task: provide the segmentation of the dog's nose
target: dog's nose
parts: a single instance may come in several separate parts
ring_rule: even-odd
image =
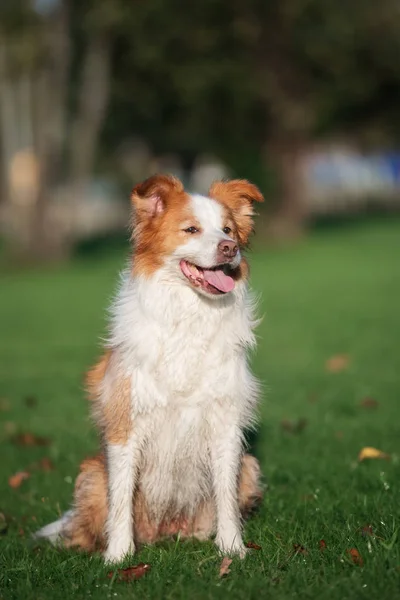
[[[237,255],[238,251],[238,247],[234,241],[230,240],[222,240],[218,245],[218,254],[222,256],[223,258],[227,259],[231,259],[235,257]]]

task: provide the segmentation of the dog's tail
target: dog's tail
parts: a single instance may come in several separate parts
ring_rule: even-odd
[[[35,540],[41,539],[45,539],[49,540],[52,544],[56,545],[62,541],[64,537],[65,533],[66,527],[70,522],[73,516],[73,510],[69,510],[63,514],[61,518],[45,526],[32,535]]]

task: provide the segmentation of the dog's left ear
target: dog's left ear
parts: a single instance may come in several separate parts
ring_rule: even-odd
[[[174,193],[181,193],[184,191],[183,184],[175,177],[171,175],[156,174],[136,186],[133,190],[131,196],[131,201],[134,206],[137,220],[148,219],[152,218],[164,212],[165,209],[168,204],[169,197]]]
[[[263,202],[264,198],[257,186],[245,180],[237,180],[213,182],[209,191],[209,196],[228,207],[231,211],[238,229],[239,242],[241,246],[246,246],[253,230],[254,202]]]

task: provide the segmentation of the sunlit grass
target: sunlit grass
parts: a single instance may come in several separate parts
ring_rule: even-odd
[[[36,550],[29,542],[29,533],[68,507],[80,459],[96,449],[97,440],[90,424],[82,387],[82,374],[96,357],[105,325],[105,311],[124,260],[120,253],[82,259],[58,271],[9,274],[2,277],[0,297],[0,426],[1,486],[0,509],[9,522],[8,532],[0,537],[0,598],[30,600],[76,598],[130,598],[135,594],[143,598],[178,599],[215,598],[396,598],[399,592],[400,456],[399,399],[400,313],[400,222],[388,222],[315,234],[297,246],[287,249],[258,251],[252,257],[253,286],[262,293],[261,312],[266,314],[259,330],[259,350],[254,359],[254,369],[265,384],[261,408],[261,425],[253,448],[261,462],[269,489],[260,513],[246,524],[245,538],[261,545],[262,551],[253,550],[244,562],[234,561],[229,575],[221,581],[218,576],[220,560],[211,543],[171,542],[143,549],[135,560],[150,563],[152,570],[136,583],[126,584],[108,580],[101,559],[45,547]],[[26,431],[53,439],[49,447],[20,447],[11,443],[12,434]],[[357,464],[358,451],[364,446],[374,446],[390,454],[393,459]],[[348,354],[350,362],[344,371],[332,374],[325,369],[326,359],[337,354]],[[28,468],[32,476],[17,489],[8,487],[8,476]],[[280,424],[285,420],[307,420],[301,433],[292,433]],[[48,473],[31,467],[43,457],[50,458],[56,468]],[[355,547],[363,558],[363,567],[354,564],[346,551]],[[377,400],[375,409],[359,406],[365,396]],[[320,551],[320,539],[326,540],[326,550]],[[304,547],[304,551],[294,553],[296,543]],[[371,525],[373,535],[361,528]],[[28,395],[38,400],[27,404]]]

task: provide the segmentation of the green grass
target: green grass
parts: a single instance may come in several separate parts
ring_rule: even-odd
[[[254,287],[263,294],[261,310],[266,315],[259,329],[259,349],[254,359],[254,369],[266,385],[261,407],[261,425],[253,446],[270,487],[260,512],[246,524],[245,539],[262,545],[242,562],[235,560],[226,579],[218,579],[219,558],[211,543],[171,542],[143,549],[134,562],[150,562],[152,569],[142,580],[128,584],[109,581],[101,559],[42,546],[38,549],[29,543],[29,533],[53,519],[69,505],[79,460],[96,449],[96,436],[91,427],[82,388],[82,373],[97,356],[105,322],[105,308],[111,298],[123,257],[117,252],[81,259],[61,270],[8,274],[2,277],[0,296],[1,327],[0,350],[0,453],[1,485],[0,508],[9,522],[8,532],[0,537],[0,597],[7,599],[41,600],[123,598],[195,599],[200,598],[352,598],[400,598],[400,561],[398,536],[400,524],[400,383],[400,222],[389,221],[315,234],[295,247],[279,250],[257,250],[252,257]],[[48,456],[56,467],[51,473],[32,469],[31,477],[15,490],[8,486],[8,476],[23,469]],[[49,447],[21,447],[11,443],[12,434],[27,431],[53,439]],[[357,455],[363,446],[374,446],[392,454],[392,460],[357,463]],[[335,354],[349,354],[349,367],[341,373],[327,373],[324,362]],[[281,421],[307,419],[303,432],[291,434],[282,428]],[[346,552],[355,547],[363,558],[363,566],[352,564]],[[369,395],[380,403],[376,409],[359,407],[360,401]],[[307,553],[293,553],[294,543],[303,545]],[[25,400],[34,395],[38,405],[29,408]],[[360,529],[371,524],[373,535],[363,535]],[[325,539],[326,551],[320,552],[319,540]]]

